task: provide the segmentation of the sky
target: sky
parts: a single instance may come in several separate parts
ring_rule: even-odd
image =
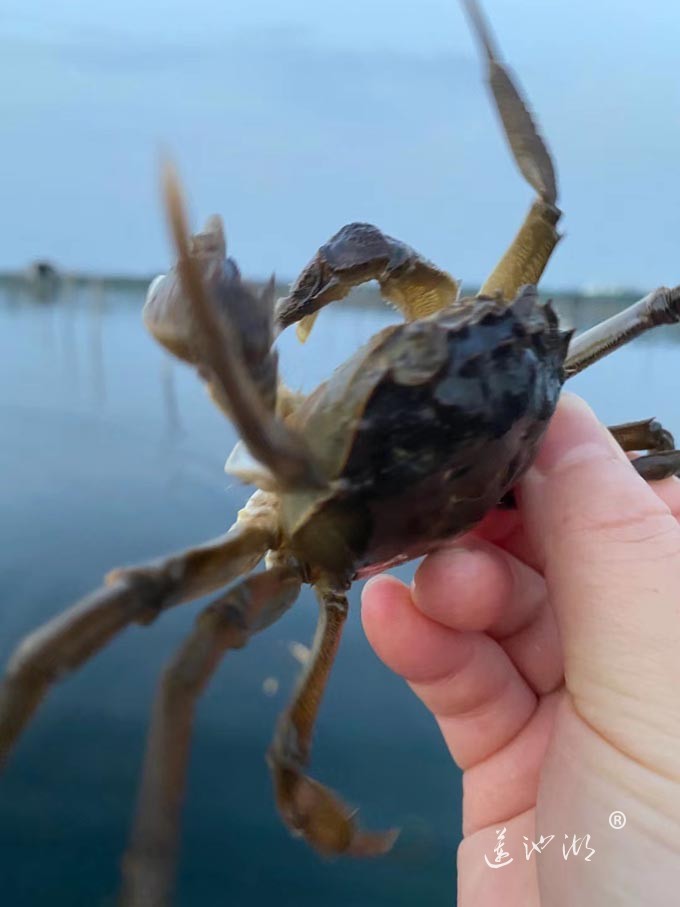
[[[247,276],[293,278],[327,238],[348,221],[364,220],[405,241],[468,284],[482,281],[513,236],[533,197],[510,159],[487,95],[476,45],[456,0],[314,0],[166,0],[163,4],[146,0],[3,0],[0,22],[0,224],[0,269],[20,268],[35,258],[49,258],[68,270],[144,274],[166,269],[171,253],[159,198],[158,173],[161,154],[171,155],[180,169],[196,226],[213,211],[224,215],[230,249]],[[677,59],[680,5],[674,0],[485,0],[484,6],[504,55],[520,82],[556,160],[565,235],[545,275],[544,286],[557,289],[625,286],[643,289],[680,282],[680,77]]]

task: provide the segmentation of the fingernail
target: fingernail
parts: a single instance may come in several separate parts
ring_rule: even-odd
[[[544,438],[533,466],[538,473],[545,475],[568,464],[603,456],[625,459],[625,455],[608,430],[599,422],[591,409],[583,400],[571,394],[563,394],[554,417]]]
[[[393,582],[400,583],[401,581],[397,578],[387,573],[380,573],[372,576],[367,579],[363,587],[362,594],[366,592],[371,587],[376,584]]]
[[[362,595],[373,585],[377,582],[381,582],[384,574],[379,574],[371,576],[367,579],[364,585],[362,591]]]

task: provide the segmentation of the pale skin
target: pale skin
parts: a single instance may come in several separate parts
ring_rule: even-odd
[[[370,580],[363,593],[363,623],[370,642],[386,664],[405,679],[435,717],[454,761],[463,769],[463,839],[458,852],[458,907],[599,907],[660,906],[672,902],[680,865],[680,481],[675,478],[647,484],[633,471],[625,455],[582,400],[564,394],[537,459],[519,487],[519,510],[492,513],[476,532],[429,556],[421,565],[410,588],[390,576]],[[498,829],[506,828],[504,850],[514,858],[512,864],[492,870]],[[594,854],[586,861],[586,848],[565,860],[562,847],[587,834]],[[529,846],[541,836],[555,836],[542,852],[525,857],[525,835]],[[626,814],[626,827],[612,830],[608,819],[615,810]]]

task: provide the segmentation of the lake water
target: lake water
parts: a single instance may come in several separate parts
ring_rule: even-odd
[[[51,306],[0,288],[0,657],[3,662],[23,635],[97,585],[111,566],[138,562],[224,532],[248,493],[222,472],[235,435],[188,368],[172,363],[147,336],[138,317],[144,292],[80,288]],[[303,843],[291,839],[277,818],[264,757],[277,716],[294,682],[298,666],[289,649],[291,641],[311,641],[317,608],[308,592],[282,621],[224,660],[198,711],[185,815],[177,903],[189,907],[280,905],[355,907],[450,904],[454,902],[456,845],[460,827],[460,779],[450,762],[433,721],[404,685],[380,664],[363,637],[358,614],[359,586],[351,592],[353,610],[318,724],[311,772],[357,804],[367,827],[401,826],[404,832],[391,855],[375,862],[321,861]],[[192,625],[198,605],[175,608],[148,628],[131,627],[101,655],[55,688],[22,740],[0,782],[0,892],[7,907],[115,904],[119,862],[132,812],[150,702],[160,670]],[[663,328],[577,377],[572,384],[609,424],[656,415],[680,434],[680,405],[675,388],[680,355],[679,332]],[[302,348],[292,334],[281,339],[283,373],[291,385],[311,388],[373,332],[394,318],[390,312],[338,304],[320,316],[310,342]],[[608,308],[581,303],[570,315],[585,325]],[[267,678],[277,678],[278,693],[266,696],[262,686]]]

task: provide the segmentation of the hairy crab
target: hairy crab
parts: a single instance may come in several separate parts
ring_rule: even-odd
[[[166,167],[165,196],[179,263],[151,285],[143,315],[148,329],[171,353],[197,368],[215,402],[236,425],[242,439],[228,460],[228,471],[257,488],[231,529],[218,539],[147,565],[112,571],[104,586],[24,639],[10,661],[0,692],[0,758],[4,758],[54,681],[85,662],[128,625],[152,623],[163,610],[228,586],[203,612],[164,674],[153,712],[135,827],[124,863],[124,904],[165,905],[171,893],[183,789],[195,704],[223,655],[275,621],[294,603],[303,582],[315,587],[321,610],[313,650],[291,704],[283,714],[268,755],[279,810],[287,826],[324,854],[376,855],[388,851],[396,834],[363,831],[337,795],[305,774],[314,723],[347,613],[346,590],[357,579],[426,553],[475,525],[498,502],[511,501],[512,488],[532,461],[566,378],[654,325],[680,321],[680,287],[658,289],[633,306],[575,339],[561,326],[550,304],[540,304],[535,287],[557,242],[557,189],[551,158],[520,95],[499,57],[475,0],[465,2],[488,65],[489,83],[511,151],[537,197],[510,247],[476,296],[461,298],[457,281],[407,246],[367,224],[348,224],[323,245],[284,299],[275,302],[273,281],[257,294],[243,284],[237,265],[227,256],[221,221],[213,216],[203,231],[190,237],[176,176]],[[296,323],[302,340],[309,334],[318,310],[366,280],[377,280],[383,296],[402,312],[405,322],[382,330],[308,397],[294,394],[279,380],[274,342],[279,331]],[[633,461],[640,474],[651,480],[677,473],[680,461],[671,436],[652,419],[611,428],[625,450],[649,452]],[[264,557],[266,570],[250,573]]]

